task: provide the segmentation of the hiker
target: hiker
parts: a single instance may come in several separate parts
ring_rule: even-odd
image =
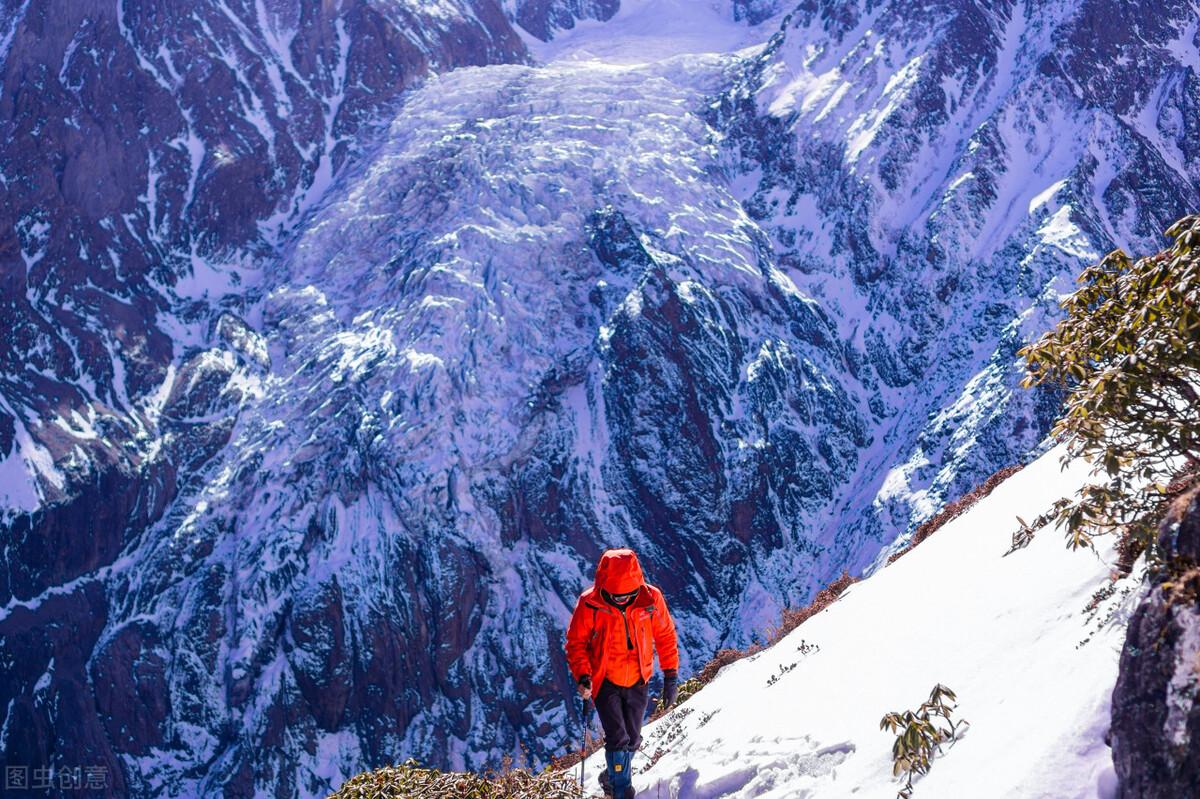
[[[566,638],[567,661],[583,701],[593,700],[604,731],[608,781],[604,789],[616,799],[634,799],[630,767],[632,756],[641,744],[641,730],[648,701],[648,681],[653,671],[653,653],[656,649],[664,680],[662,699],[665,707],[671,706],[676,698],[679,657],[675,629],[661,590],[645,582],[637,556],[631,549],[614,549],[604,552],[597,567],[593,586],[581,594],[572,616]]]

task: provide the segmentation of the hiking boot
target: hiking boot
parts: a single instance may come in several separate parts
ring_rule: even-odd
[[[599,782],[604,795],[608,799],[613,799],[613,790],[610,778],[607,770],[602,772],[599,778]]]

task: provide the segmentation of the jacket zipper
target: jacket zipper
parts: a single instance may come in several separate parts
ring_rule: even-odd
[[[625,608],[621,608],[621,613],[623,617],[627,646],[627,650],[633,650],[634,647],[630,633],[628,616]]]

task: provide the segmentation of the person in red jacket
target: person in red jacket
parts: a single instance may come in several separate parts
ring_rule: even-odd
[[[655,650],[664,676],[663,699],[666,707],[675,703],[679,660],[676,633],[663,594],[657,587],[646,583],[636,554],[631,549],[615,549],[604,552],[598,565],[593,586],[580,594],[566,636],[567,662],[584,702],[593,699],[604,731],[608,781],[615,799],[634,799],[630,767],[632,756],[641,744],[641,729],[648,701],[648,681],[652,675]]]

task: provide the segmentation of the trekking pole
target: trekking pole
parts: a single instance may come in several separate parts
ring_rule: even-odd
[[[585,786],[585,769],[587,738],[587,734],[590,727],[591,713],[594,707],[590,700],[583,700],[583,710],[581,716],[583,723],[583,727],[581,736],[580,763],[580,787],[582,796]]]

